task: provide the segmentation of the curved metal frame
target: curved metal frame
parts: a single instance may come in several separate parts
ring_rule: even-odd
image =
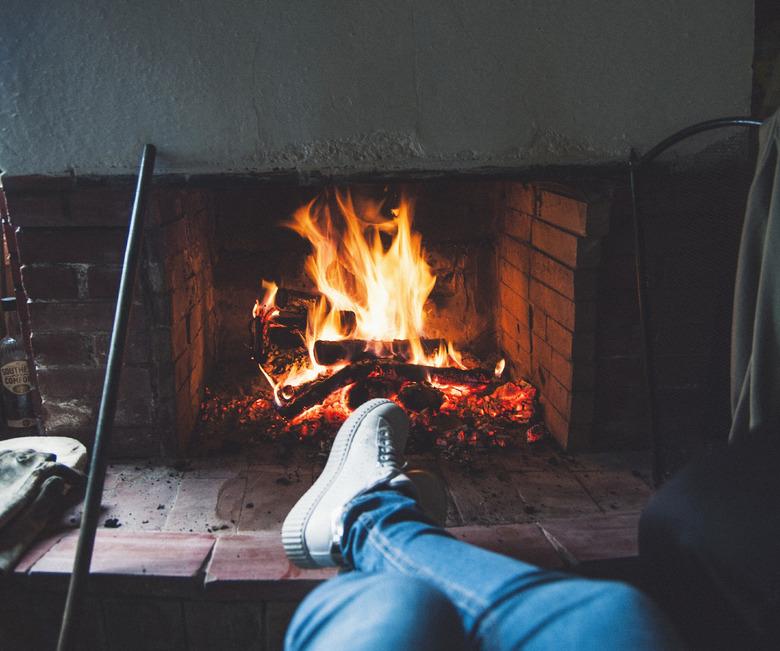
[[[744,127],[760,127],[763,121],[748,117],[727,117],[710,120],[692,125],[673,134],[659,143],[642,156],[638,156],[632,148],[628,162],[634,233],[636,290],[639,310],[640,330],[642,345],[641,354],[645,384],[648,411],[647,416],[651,439],[653,459],[652,465],[653,481],[656,486],[660,485],[664,476],[664,463],[656,416],[656,392],[652,344],[648,326],[650,318],[650,312],[647,295],[646,252],[643,228],[637,204],[637,173],[640,168],[656,159],[660,154],[676,144],[694,135],[718,128],[739,126]]]

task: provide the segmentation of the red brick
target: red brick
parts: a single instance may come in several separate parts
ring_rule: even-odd
[[[530,372],[531,368],[531,355],[529,350],[530,346],[530,333],[526,330],[522,329],[519,333],[515,331],[511,332],[501,329],[501,341],[504,351],[509,358],[514,362],[521,365]]]
[[[192,397],[189,390],[189,384],[185,383],[177,392],[175,401],[176,407],[176,430],[177,440],[179,448],[183,450],[187,449],[196,421],[197,414],[192,410]]]
[[[539,313],[535,313],[532,308],[531,312],[532,330],[535,335],[546,341],[546,328],[547,316],[543,312]]]
[[[93,302],[44,303],[34,302],[29,305],[31,326],[34,332],[59,332],[72,331],[89,332],[110,331],[113,323],[114,307],[113,303],[103,302],[99,303]]]
[[[40,368],[37,375],[40,393],[48,400],[55,399],[86,399],[99,396],[104,376],[104,369],[80,367],[66,367],[64,368]]]
[[[527,325],[503,308],[500,314],[500,327],[504,332],[506,337],[516,342],[526,353],[530,353],[530,332]]]
[[[528,292],[529,276],[525,273],[502,258],[498,262],[498,278],[501,284],[505,285],[513,291],[517,295],[526,300],[528,299]]]
[[[516,318],[526,328],[530,327],[529,314],[529,303],[517,292],[503,282],[499,283],[499,295],[500,305]]]
[[[542,189],[540,196],[539,218],[564,229],[583,236],[587,235],[587,203],[565,196]]]
[[[74,181],[73,177],[69,176],[57,176],[29,174],[31,175],[7,176],[3,179],[4,188],[9,198],[15,198],[18,196],[23,196],[58,192],[72,189]]]
[[[125,346],[123,362],[126,364],[144,364],[151,362],[151,344],[150,337],[146,331],[131,328],[128,334]],[[92,336],[93,356],[97,364],[101,365],[105,364],[110,337],[110,333],[99,333]]]
[[[73,225],[84,226],[110,226],[127,227],[132,206],[133,190],[132,186],[116,186],[109,188],[76,188],[69,196],[69,210]]]
[[[505,203],[510,208],[523,213],[527,215],[532,216],[536,214],[536,191],[533,186],[517,182],[508,182],[505,189],[506,194]]]
[[[116,424],[122,426],[138,426],[152,423],[153,407],[153,397],[149,373],[145,368],[131,367],[123,367],[120,379],[120,385],[116,416]]]
[[[97,263],[120,264],[122,259],[126,235],[125,229],[82,228],[76,229],[53,229],[43,228],[39,229],[23,228],[19,233],[20,258],[24,264],[43,263]]]
[[[518,379],[523,379],[530,382],[532,378],[530,356],[523,356],[516,358],[509,355],[509,354],[504,347],[504,351],[507,355],[506,361],[509,366],[509,370],[511,377]]]
[[[33,332],[31,339],[36,364],[42,366],[71,365],[94,365],[91,337],[76,333],[41,333]]]
[[[96,535],[91,568],[91,574],[137,576],[146,579],[157,577],[185,579],[194,579],[206,563],[214,542],[214,537],[206,534],[191,534],[150,531],[115,531],[99,529]],[[78,534],[74,533],[65,537],[31,568],[31,574],[68,574],[72,571]],[[139,629],[148,623],[139,621]],[[149,610],[143,609],[140,613],[147,614]],[[131,644],[128,648],[140,648]]]
[[[547,428],[559,444],[566,449],[569,435],[569,423],[554,407],[546,398],[546,394],[543,394],[542,400],[543,404],[543,411],[544,421]]]
[[[568,360],[556,351],[552,349],[551,356],[551,365],[549,369],[554,377],[565,387],[570,390],[573,388],[573,381],[574,365],[572,361]]]
[[[593,332],[577,332],[576,337],[573,332],[560,324],[553,319],[548,319],[547,324],[547,340],[555,351],[561,354],[566,359],[573,359],[579,361],[584,360],[588,361],[593,359],[595,354],[595,336]]]
[[[75,398],[71,396],[66,399],[49,398],[42,393],[45,430],[47,435],[58,436],[67,436],[74,437],[83,442],[90,441],[93,434],[99,400],[98,394]]]
[[[535,220],[532,225],[532,243],[534,247],[543,251],[557,260],[572,268],[593,268],[597,266],[600,260],[601,251],[599,240],[594,238],[582,238],[550,225],[542,221]]]
[[[604,236],[608,230],[609,222],[609,203],[601,200],[592,204],[549,191],[544,190],[540,192],[539,207],[539,218],[581,236]]]
[[[531,226],[532,216],[517,211],[510,208],[506,208],[502,217],[502,232],[518,240],[525,242],[530,242],[531,238]]]
[[[76,331],[88,333],[111,332],[116,305],[112,302],[95,302],[32,302],[29,306],[32,330],[36,332],[65,332]],[[148,324],[145,311],[142,305],[134,304],[131,311],[129,326],[129,333],[144,332],[148,329]]]
[[[187,328],[187,319],[185,314],[185,317],[176,319],[171,329],[171,340],[172,352],[174,359],[178,359],[181,354],[186,350],[189,344]]]
[[[186,349],[175,362],[175,386],[178,392],[185,383],[188,387],[192,368],[192,362],[190,350]]]
[[[541,339],[537,335],[532,335],[532,356],[534,369],[542,368],[545,371],[549,371],[551,364],[551,348],[549,344]],[[541,374],[542,377],[546,377],[546,374]]]
[[[58,226],[67,225],[69,221],[66,212],[64,195],[58,192],[24,195],[8,195],[8,206],[12,223],[16,226]]]
[[[570,330],[574,330],[575,320],[575,303],[571,300],[533,279],[530,284],[530,301],[533,306],[536,313],[545,313],[566,327]]]
[[[79,283],[77,269],[62,265],[25,265],[22,269],[23,283],[28,297],[33,300],[38,299],[77,299],[79,295]]]
[[[571,392],[560,383],[554,377],[550,376],[544,389],[544,394],[547,400],[553,404],[558,412],[569,422],[571,422],[570,414],[571,404]]]
[[[522,272],[528,275],[530,268],[530,262],[531,250],[528,245],[508,236],[503,236],[499,238],[499,253],[500,257]]]
[[[118,293],[121,271],[121,267],[99,266],[90,266],[87,272],[87,288],[89,297],[97,299],[108,298],[116,300]]]
[[[567,297],[575,300],[592,299],[596,298],[596,288],[597,274],[596,270],[584,269],[574,270],[558,262],[545,253],[534,251],[531,260],[531,276],[552,288]]]

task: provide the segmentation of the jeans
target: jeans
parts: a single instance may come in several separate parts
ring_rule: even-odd
[[[300,649],[330,651],[342,649],[381,651],[389,650],[532,649],[624,649],[629,650],[682,648],[677,636],[658,609],[642,593],[625,584],[579,578],[562,572],[546,570],[460,542],[427,520],[413,499],[393,490],[381,489],[358,496],[347,507],[342,546],[343,557],[355,570],[328,580],[307,596],[295,614],[286,635],[285,648],[291,651]]]

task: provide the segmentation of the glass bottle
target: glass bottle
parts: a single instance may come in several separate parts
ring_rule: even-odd
[[[27,355],[21,342],[19,317],[15,297],[0,298],[0,303],[5,320],[6,334],[0,341],[0,373],[3,413],[8,434],[12,436],[38,435],[37,420],[35,416],[32,399],[32,384]]]

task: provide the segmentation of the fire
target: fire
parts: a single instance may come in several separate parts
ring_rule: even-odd
[[[251,315],[255,318],[259,317],[265,312],[271,311],[272,315],[276,315],[279,313],[275,306],[275,299],[279,289],[276,283],[270,281],[262,280],[262,287],[264,290],[264,297],[262,303],[257,299]]]
[[[307,367],[292,369],[282,382],[287,386],[295,386],[340,369],[343,365],[319,365],[314,352],[315,341],[366,340],[368,350],[380,346],[380,342],[409,341],[412,363],[438,367],[453,366],[464,368],[461,358],[450,341],[431,354],[426,354],[422,342],[425,332],[424,306],[437,280],[426,260],[421,235],[413,231],[413,202],[404,195],[390,212],[383,211],[384,203],[362,200],[356,204],[350,192],[334,191],[332,201],[328,195],[320,196],[299,208],[285,225],[309,241],[313,250],[305,263],[305,269],[321,296],[308,311],[305,340],[309,355]],[[345,313],[354,314],[354,321],[346,325],[341,317]],[[265,303],[275,295],[275,290],[266,292]]]
[[[421,235],[413,230],[413,201],[403,196],[390,211],[380,202],[354,199],[349,192],[327,192],[299,208],[285,224],[313,246],[304,268],[316,287],[316,294],[262,280],[262,298],[255,301],[250,324],[252,358],[273,391],[273,403],[268,392],[226,401],[217,393],[203,402],[201,421],[216,425],[257,427],[263,436],[282,441],[312,439],[326,445],[353,409],[371,398],[388,398],[403,406],[409,415],[415,450],[438,448],[451,455],[465,454],[464,450],[511,446],[523,434],[529,443],[547,435],[535,409],[536,389],[523,380],[510,380],[504,358],[491,367],[470,356],[467,367],[452,342],[426,332],[425,305],[437,281],[423,248]]]

